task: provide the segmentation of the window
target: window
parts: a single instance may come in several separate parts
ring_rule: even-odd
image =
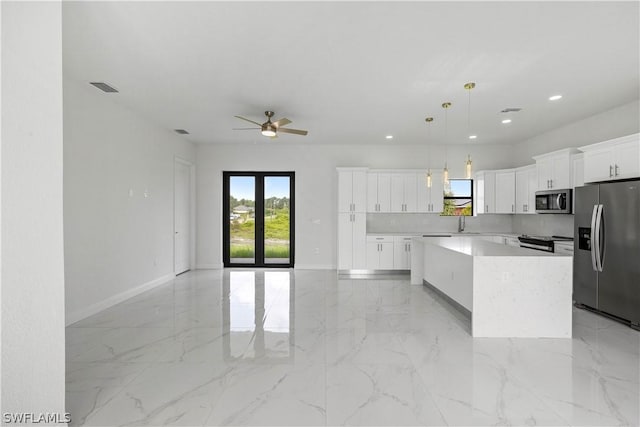
[[[469,179],[449,179],[449,186],[445,186],[444,195],[444,207],[442,215],[445,216],[473,216],[473,181]]]

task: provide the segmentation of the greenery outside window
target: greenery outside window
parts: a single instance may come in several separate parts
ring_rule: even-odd
[[[473,180],[469,179],[450,179],[448,186],[445,186],[444,195],[444,207],[442,215],[445,216],[473,216]]]

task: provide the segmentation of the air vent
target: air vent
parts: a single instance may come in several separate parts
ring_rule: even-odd
[[[508,113],[515,112],[519,112],[523,109],[521,108],[506,108],[502,110],[501,109],[501,113]]]
[[[103,82],[90,82],[90,84],[103,91],[107,93],[118,93],[119,91],[113,87]]]
[[[174,129],[175,132],[182,135],[186,135],[190,133],[189,132],[183,129]]]

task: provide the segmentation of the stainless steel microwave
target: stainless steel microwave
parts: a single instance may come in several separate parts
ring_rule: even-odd
[[[547,213],[570,214],[572,210],[572,189],[564,189],[562,190],[551,190],[539,191],[535,193],[536,213]]]

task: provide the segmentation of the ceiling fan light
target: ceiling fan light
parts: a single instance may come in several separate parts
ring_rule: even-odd
[[[276,134],[276,128],[269,123],[262,126],[262,128],[261,132],[263,136],[272,137],[274,137]]]

